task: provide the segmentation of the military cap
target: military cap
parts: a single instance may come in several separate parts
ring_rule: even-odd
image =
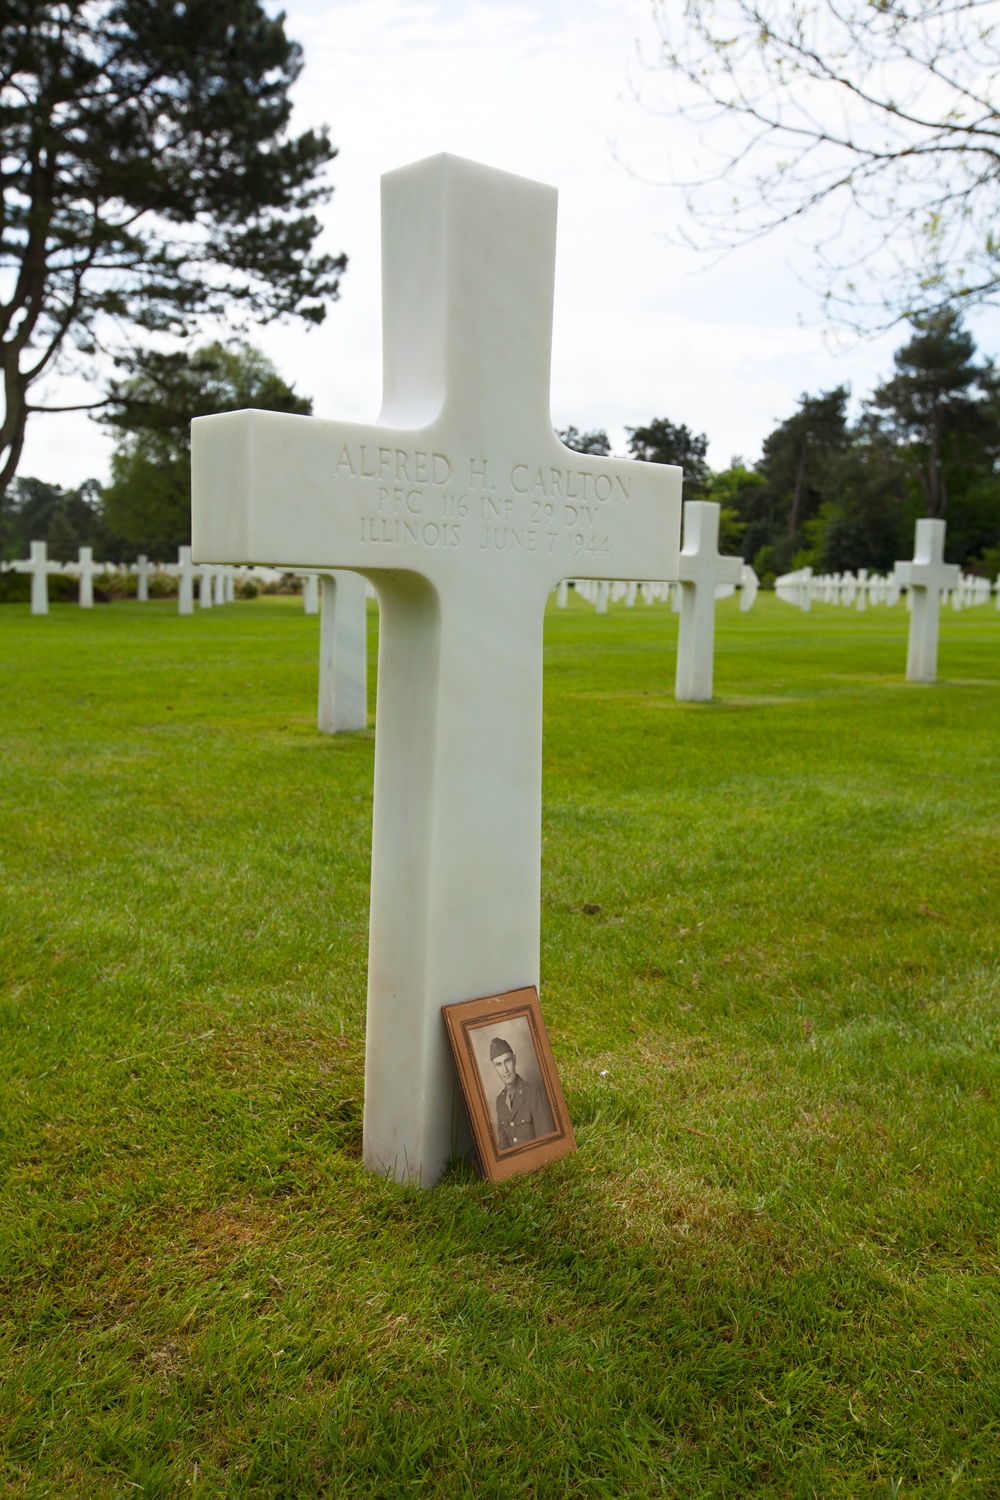
[[[489,1055],[491,1061],[506,1053],[513,1054],[513,1049],[507,1041],[500,1037],[496,1037],[491,1041]]]

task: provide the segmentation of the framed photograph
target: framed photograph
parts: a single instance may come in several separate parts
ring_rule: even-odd
[[[495,1182],[543,1166],[577,1149],[543,1021],[536,989],[531,987],[481,999],[444,1006],[442,1010],[467,1108],[483,1176]]]

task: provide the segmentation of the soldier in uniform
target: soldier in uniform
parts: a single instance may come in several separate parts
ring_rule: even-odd
[[[544,1091],[537,1085],[526,1081],[516,1072],[516,1057],[510,1044],[502,1038],[494,1037],[490,1045],[490,1057],[503,1086],[496,1100],[496,1111],[499,1149],[504,1150],[527,1143],[554,1132],[554,1122]]]

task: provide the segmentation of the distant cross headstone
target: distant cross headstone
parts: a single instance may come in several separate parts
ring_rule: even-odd
[[[137,559],[136,567],[137,581],[136,596],[137,602],[148,602],[148,557],[144,554],[140,554]]]
[[[212,598],[213,606],[220,607],[225,604],[225,587],[224,568],[217,567],[213,570],[212,581]]]
[[[747,612],[753,607],[759,590],[759,579],[753,567],[746,562],[742,566],[740,584],[740,612]]]
[[[776,577],[775,592],[780,599],[808,613],[811,609],[814,580],[811,567],[805,567]]]
[[[199,572],[199,606],[204,609],[213,607],[213,570],[209,567],[202,567]]]
[[[813,579],[811,566],[806,566],[800,570],[801,578],[799,593],[800,606],[803,612],[811,612],[811,606],[813,595]]]
[[[684,537],[677,570],[682,592],[676,675],[676,697],[681,700],[706,701],[712,698],[715,619],[715,590],[717,585],[740,582],[743,564],[740,558],[721,555],[718,550],[720,507],[717,502],[688,500],[684,505]]]
[[[93,561],[92,547],[80,545],[78,549],[78,556],[77,569],[79,581],[79,607],[84,608],[93,608],[93,577],[98,570]]]
[[[625,598],[625,603],[627,608],[634,608],[638,586],[635,580],[630,580],[627,584]]]
[[[941,592],[956,587],[959,574],[959,566],[946,564],[943,560],[946,524],[943,520],[925,518],[917,521],[914,557],[912,561],[896,563],[895,572],[898,582],[908,588],[912,600],[906,673],[907,681],[932,683],[936,680]]]
[[[314,572],[309,572],[302,575],[303,581],[303,599],[304,613],[310,615],[319,613],[319,575]]]
[[[558,583],[556,604],[558,609],[566,609],[568,601],[568,580],[563,579]]]
[[[440,1006],[539,983],[543,616],[548,595],[563,576],[638,579],[676,576],[681,471],[666,466],[576,453],[563,446],[552,429],[549,400],[556,192],[547,186],[446,155],[413,164],[383,177],[383,406],[377,424],[364,425],[257,410],[201,418],[192,423],[195,557],[305,569],[348,568],[370,576],[379,597],[380,625],[363,1158],[374,1170],[431,1185],[468,1140]]]
[[[367,728],[367,619],[366,580],[357,573],[346,571],[324,573],[321,582],[321,614],[318,725],[320,731],[331,734],[361,730]]]
[[[597,589],[595,610],[597,614],[607,614],[608,610],[610,586],[608,580],[602,578],[597,585]]]
[[[47,560],[47,543],[43,541],[31,541],[30,546],[30,560],[17,560],[11,564],[13,571],[31,574],[31,615],[46,615],[49,611],[48,586],[48,574],[61,571],[61,565]]]
[[[191,556],[192,548],[188,545],[180,545],[178,551],[177,577],[179,582],[178,599],[178,614],[183,615],[189,615],[193,613],[193,593],[194,571]]]

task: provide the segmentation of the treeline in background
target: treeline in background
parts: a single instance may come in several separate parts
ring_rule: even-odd
[[[1000,572],[1000,376],[990,360],[978,359],[974,341],[955,312],[948,310],[912,321],[909,339],[894,355],[894,373],[864,400],[858,420],[850,419],[848,386],[801,397],[795,412],[770,432],[755,465],[735,458],[726,470],[712,472],[706,461],[708,438],[662,418],[627,431],[629,455],[640,460],[680,464],[684,470],[684,499],[713,499],[721,504],[720,544],[753,565],[764,586],[789,568],[811,565],[817,572],[889,571],[897,560],[911,556],[915,519],[929,515],[947,520],[946,558],[994,579]],[[579,451],[611,453],[605,432],[580,433],[571,428],[559,435]]]

